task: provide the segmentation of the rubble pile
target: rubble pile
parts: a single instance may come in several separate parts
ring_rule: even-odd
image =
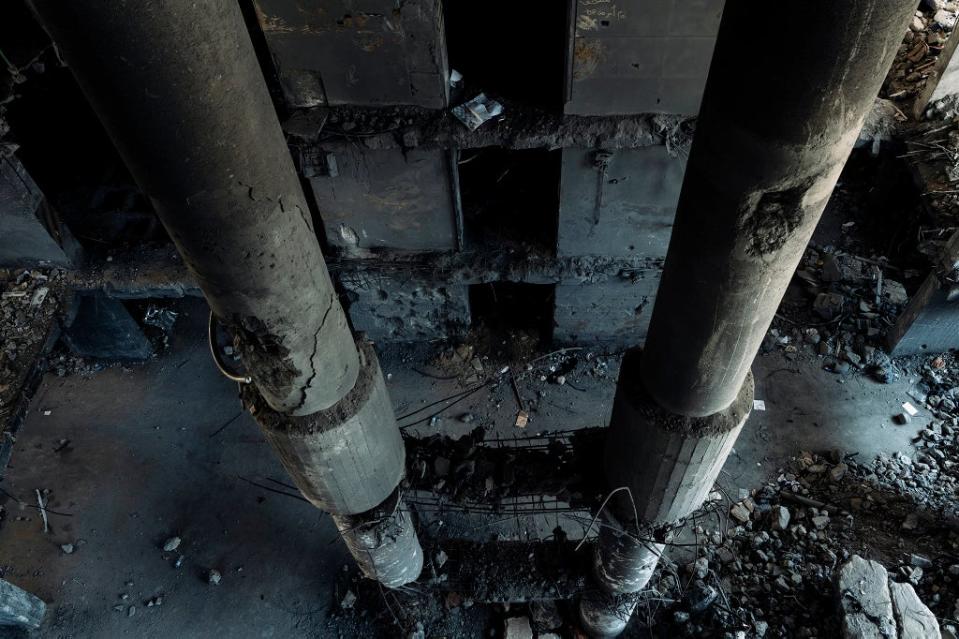
[[[959,617],[959,520],[956,516],[955,493],[959,484],[956,397],[955,377],[945,375],[937,357],[923,367],[925,382],[932,392],[927,401],[936,419],[918,434],[916,455],[879,456],[876,460],[856,461],[857,454],[836,451],[823,455],[804,452],[771,483],[744,496],[730,507],[728,521],[715,528],[695,527],[696,560],[684,566],[665,561],[640,602],[650,610],[649,622],[668,624],[678,636],[729,637],[939,637],[934,624],[938,617],[944,637],[954,637]],[[881,615],[869,609],[877,601],[885,602]]]
[[[959,229],[959,103],[953,103],[951,110],[938,119],[919,126],[907,141],[907,151],[904,156],[911,166],[921,185],[924,214],[921,219],[917,235],[917,250],[931,263],[937,263],[950,236]]]
[[[940,0],[923,0],[906,33],[884,88],[884,97],[903,103],[915,98],[923,91],[949,36],[955,28],[959,11],[959,3]]]
[[[59,276],[56,272],[45,272],[38,270],[0,270],[0,431],[4,430],[16,409],[22,388],[33,371],[36,360],[40,355],[48,339],[58,307],[57,297],[61,288]]]
[[[881,348],[885,333],[892,326],[908,299],[903,283],[884,275],[889,270],[885,258],[865,258],[849,254],[830,246],[822,247],[810,245],[796,272],[793,283],[781,308],[787,315],[779,314],[763,345],[766,352],[780,348],[790,359],[803,352],[824,357],[824,369],[843,375],[855,369],[869,373],[878,381],[889,383],[898,374],[890,359]]]

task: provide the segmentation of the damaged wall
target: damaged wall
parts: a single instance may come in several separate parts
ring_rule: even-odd
[[[292,108],[302,108],[346,104],[373,105],[411,104],[434,108],[446,107],[448,97],[445,34],[440,0],[408,0],[401,3],[390,0],[337,0],[333,2],[281,0],[255,0],[257,17],[266,39],[286,101]]]
[[[576,0],[574,34],[569,75],[567,113],[596,115],[601,114],[655,112],[693,114],[698,112],[725,0],[656,0],[640,3],[611,0]]]

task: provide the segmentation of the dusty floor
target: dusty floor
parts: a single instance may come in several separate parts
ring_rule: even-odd
[[[198,302],[180,318],[169,351],[150,363],[128,369],[114,368],[86,376],[46,377],[36,395],[3,483],[3,519],[0,525],[0,568],[4,577],[51,603],[47,621],[36,637],[206,637],[215,634],[236,637],[352,636],[327,618],[345,594],[335,591],[338,576],[353,569],[328,517],[303,502],[268,491],[271,479],[285,480],[283,472],[249,416],[239,410],[235,386],[217,374],[203,340],[204,309]],[[911,385],[909,376],[884,386],[859,375],[840,377],[822,370],[820,359],[806,355],[791,361],[775,352],[756,361],[757,398],[765,400],[766,410],[753,413],[719,481],[730,494],[768,479],[801,450],[843,449],[865,458],[905,448],[927,417],[922,415],[904,428],[892,423]],[[564,385],[538,371],[517,374],[517,388],[532,417],[525,430],[514,427],[518,401],[510,383],[484,388],[431,420],[431,409],[400,421],[418,434],[464,434],[479,425],[487,426],[493,438],[603,425],[607,420],[617,368],[616,357],[589,356],[586,349],[563,355],[578,358]],[[465,387],[436,368],[432,353],[389,350],[381,354],[398,415],[405,415]],[[35,505],[39,489],[50,511],[48,535]],[[184,540],[176,552],[163,552],[164,541],[175,534]],[[219,586],[207,582],[211,568],[223,574]],[[469,636],[480,636],[485,630],[467,625]],[[487,359],[483,369],[497,372],[500,366]],[[74,551],[67,555],[60,545],[73,543]]]

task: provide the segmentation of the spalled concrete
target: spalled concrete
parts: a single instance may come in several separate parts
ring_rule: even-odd
[[[299,486],[312,501],[346,516],[373,508],[394,491],[402,474],[403,450],[389,398],[371,349],[361,358],[323,260],[309,210],[237,4],[226,0],[200,5],[177,0],[134,9],[121,3],[100,6],[98,11],[76,11],[74,7],[37,0],[32,6],[56,42],[131,170],[199,282],[214,314],[231,329],[252,383],[244,392],[249,406],[264,401],[276,415],[261,410],[266,431]],[[347,537],[362,566],[371,553],[405,557],[381,572],[391,588],[416,578],[420,566],[411,550],[420,548],[409,517],[395,519],[389,534],[372,547],[365,538]],[[155,91],[164,95],[168,109],[156,108]]]
[[[418,578],[423,567],[423,553],[408,510],[401,499],[398,489],[381,504],[366,512],[353,515],[333,515],[333,519],[347,546],[365,576],[378,581],[388,588],[396,588],[414,581]]]

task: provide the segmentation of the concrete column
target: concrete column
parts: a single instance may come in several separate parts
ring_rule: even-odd
[[[404,448],[374,352],[366,345],[358,350],[327,271],[304,196],[236,0],[104,0],[93,4],[31,0],[33,10],[51,35],[144,193],[148,196],[217,317],[234,332],[253,384],[244,390],[244,398],[297,485],[313,503],[341,518],[386,508],[403,513],[396,490],[403,473]],[[393,587],[417,577],[423,562],[410,517],[392,516],[390,534],[383,537],[373,556],[394,556],[371,569],[370,546],[346,541],[365,571]]]
[[[644,374],[648,391],[664,408],[683,415],[706,416],[732,404],[842,169],[897,50],[915,3],[910,0],[851,0],[847,2],[815,3],[790,0],[778,3],[772,16],[743,1],[727,1],[689,159],[662,279],[646,340]],[[770,18],[776,22],[776,38],[759,54],[747,36],[768,29]]]
[[[614,516],[623,523],[617,534],[599,535],[594,574],[597,591],[580,602],[581,621],[594,636],[616,636],[623,630],[635,604],[635,595],[645,586],[662,549],[633,530],[669,530],[698,508],[710,491],[753,405],[751,364],[894,57],[915,5],[914,0],[862,0],[812,4],[798,0],[779,3],[774,11],[778,37],[758,55],[750,40],[767,26],[770,17],[743,0],[726,3],[644,353],[636,350],[624,357],[608,435],[605,467],[610,490],[627,486],[609,502]]]
[[[91,4],[37,0],[31,4],[63,55],[143,192],[147,195],[219,319],[237,333],[245,362],[258,390],[276,411],[302,416],[331,406],[351,390],[358,374],[358,359],[345,315],[337,299],[313,230],[311,216],[239,9],[235,2],[144,1],[108,0]]]

